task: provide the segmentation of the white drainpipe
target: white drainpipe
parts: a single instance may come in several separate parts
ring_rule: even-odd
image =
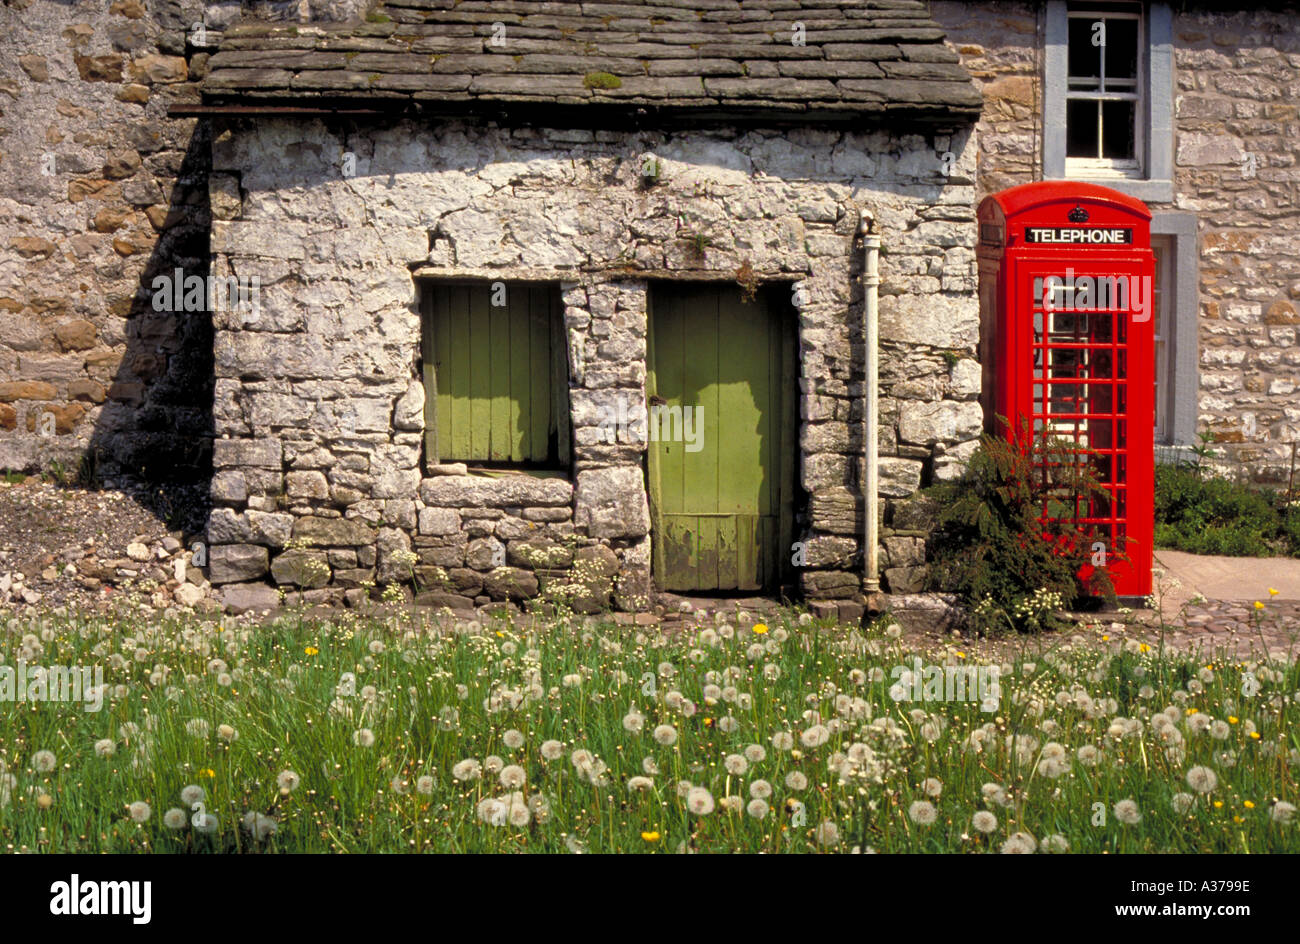
[[[864,210],[860,226],[864,249],[863,277],[864,295],[864,373],[865,393],[864,416],[865,464],[864,512],[865,592],[874,593],[880,591],[878,554],[879,534],[877,509],[878,505],[878,385],[879,350],[878,301],[880,236],[874,232],[874,217]]]

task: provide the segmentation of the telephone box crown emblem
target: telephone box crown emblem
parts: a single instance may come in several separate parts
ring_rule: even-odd
[[[1069,212],[1068,217],[1069,221],[1075,223],[1084,223],[1088,221],[1090,217],[1089,212],[1077,203],[1076,206]]]

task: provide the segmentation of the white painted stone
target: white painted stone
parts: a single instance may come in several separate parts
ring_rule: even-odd
[[[929,403],[917,403],[904,401],[900,409],[899,436],[902,442],[920,445],[928,445],[938,442],[955,442],[970,439],[978,435],[983,423],[983,411],[979,403],[944,401]]]
[[[650,524],[649,513],[643,473],[638,466],[586,470],[578,474],[575,495],[574,523],[594,538],[640,538],[648,533]]]

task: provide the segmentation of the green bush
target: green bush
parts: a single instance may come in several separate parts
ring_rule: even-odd
[[[1292,556],[1300,557],[1300,503],[1293,503],[1288,509],[1283,524],[1283,529],[1287,543],[1287,552]]]
[[[1157,465],[1155,477],[1155,546],[1194,553],[1230,556],[1273,556],[1279,554],[1300,555],[1300,510],[1292,508],[1284,518],[1276,494],[1205,475],[1195,465]]]
[[[986,435],[960,479],[933,487],[928,492],[943,508],[929,545],[931,588],[958,594],[968,610],[973,628],[984,635],[1008,629],[1030,632],[1060,628],[1055,613],[1087,592],[1114,601],[1114,592],[1106,572],[1091,568],[1092,536],[1085,527],[1072,521],[1073,502],[1060,500],[1073,494],[1103,502],[1110,497],[1095,479],[1088,464],[1077,462],[1069,442],[1034,437],[1023,427],[1013,440]],[[1087,574],[1089,586],[1080,586],[1079,572]],[[1113,559],[1120,549],[1106,549]],[[1044,506],[1050,514],[1041,518]]]

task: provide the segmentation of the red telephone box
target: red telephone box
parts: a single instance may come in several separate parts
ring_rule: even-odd
[[[1153,349],[1154,261],[1150,245],[1150,212],[1142,202],[1106,187],[1081,183],[1039,182],[1014,187],[985,198],[978,209],[979,239],[978,254],[985,431],[998,432],[998,415],[1010,421],[1009,436],[1027,420],[1034,433],[1073,442],[1076,461],[1088,462],[1110,500],[1074,498],[1075,518],[1092,536],[1094,550],[1101,552],[1118,597],[1146,597],[1151,592],[1154,486],[1154,353]]]

